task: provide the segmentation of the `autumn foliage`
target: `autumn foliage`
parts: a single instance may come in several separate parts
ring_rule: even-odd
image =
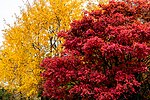
[[[90,12],[86,12],[82,20],[77,20],[73,21],[71,25],[71,29],[67,31],[63,31],[59,33],[59,36],[65,38],[64,48],[65,47],[63,54],[62,52],[60,57],[45,58],[41,64],[41,66],[45,68],[45,71],[41,75],[45,80],[43,87],[44,88],[43,95],[55,99],[64,99],[68,100],[72,99],[77,100],[77,99],[90,100],[96,99],[97,100],[107,100],[126,99],[130,99],[135,100],[136,96],[135,95],[140,93],[143,82],[142,74],[149,71],[148,66],[145,62],[145,60],[150,54],[149,40],[150,38],[150,4],[145,2],[129,2],[129,0],[125,2],[111,2],[107,5],[100,5],[101,9]]]
[[[43,58],[48,57],[52,57],[59,54],[63,49],[62,44],[64,40],[63,38],[58,38],[57,33],[58,32],[63,29],[63,30],[67,30],[71,27],[69,25],[73,20],[77,20],[82,18],[83,12],[85,9],[89,11],[97,8],[96,2],[104,3],[108,1],[109,0],[53,0],[30,0],[34,2],[31,4],[28,2],[24,3],[25,7],[24,9],[20,9],[20,15],[16,17],[16,21],[12,24],[7,24],[3,31],[3,36],[4,40],[2,45],[0,48],[0,86],[12,94],[14,94],[10,96],[16,100],[23,99],[32,99],[34,100],[41,96],[42,87],[41,85],[43,82],[42,78],[40,77],[40,73],[43,72],[43,67],[42,69],[39,65]],[[29,0],[24,0],[27,1]]]
[[[59,53],[62,49],[59,41],[63,42],[62,39],[58,39],[56,33],[63,29],[65,30],[69,28],[69,26],[70,22],[74,19],[78,19],[82,16],[81,7],[80,7],[83,1],[82,2],[77,0],[62,0],[64,1],[56,0],[34,0],[33,4],[24,4],[26,5],[26,9],[21,10],[20,13],[20,17],[16,17],[16,22],[12,25],[7,24],[9,27],[4,29],[4,39],[3,44],[1,49],[0,47],[0,86],[2,86],[10,92],[16,95],[15,97],[24,98],[29,97],[36,97],[40,90],[41,84],[42,78],[41,80],[40,74],[43,70],[39,67],[40,63],[44,57],[58,55]],[[19,99],[15,98],[15,100]]]

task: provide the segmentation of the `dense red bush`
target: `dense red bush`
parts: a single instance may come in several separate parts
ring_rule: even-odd
[[[43,95],[50,98],[59,99],[68,99],[66,100],[75,99],[84,99],[89,100],[93,99],[100,100],[105,100],[128,99],[140,91],[140,86],[142,82],[138,76],[147,71],[148,71],[148,68],[144,61],[149,54],[150,56],[149,38],[150,40],[150,15],[149,17],[150,5],[146,3],[135,2],[134,5],[130,2],[111,2],[107,5],[99,5],[103,9],[90,12],[86,12],[82,20],[77,21],[73,21],[71,25],[71,29],[66,32],[61,31],[58,35],[65,38],[66,40],[64,44],[65,49],[60,57],[45,58],[41,64],[41,66],[45,68],[45,71],[41,75],[45,80],[43,87],[44,88]],[[141,5],[145,6],[145,8],[140,9]]]

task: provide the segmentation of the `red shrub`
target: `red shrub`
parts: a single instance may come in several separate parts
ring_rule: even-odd
[[[149,4],[144,4],[139,2],[133,6],[130,5],[124,2],[111,2],[107,5],[101,5],[102,10],[95,11],[89,12],[84,16],[82,20],[74,21],[71,25],[71,29],[66,32],[59,33],[59,36],[64,37],[66,40],[64,44],[65,50],[66,51],[62,53],[61,57],[45,58],[42,63],[41,66],[45,68],[45,71],[40,75],[45,79],[43,95],[51,98],[60,99],[68,99],[66,100],[75,99],[83,99],[110,100],[114,100],[124,98],[128,98],[135,94],[139,91],[139,87],[142,83],[138,76],[142,73],[148,70],[147,66],[144,61],[150,53],[149,43],[150,35],[150,24],[149,20],[150,16],[147,18],[150,8]],[[146,6],[142,11],[138,8],[142,5]]]

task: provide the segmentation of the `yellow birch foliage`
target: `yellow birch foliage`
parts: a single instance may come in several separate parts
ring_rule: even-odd
[[[60,40],[58,39],[57,38],[56,33],[63,29],[65,30],[69,28],[69,25],[71,21],[75,19],[79,19],[82,14],[81,11],[81,3],[83,3],[79,0],[34,0],[36,1],[32,4],[34,5],[26,4],[27,9],[21,11],[21,17],[17,18],[17,22],[12,26],[4,30],[4,39],[3,45],[1,50],[0,61],[0,84],[4,86],[11,91],[16,91],[14,92],[19,93],[23,96],[27,96],[36,95],[38,91],[40,82],[41,82],[40,74],[42,70],[39,65],[43,57],[55,55],[62,50],[60,46],[58,46]]]

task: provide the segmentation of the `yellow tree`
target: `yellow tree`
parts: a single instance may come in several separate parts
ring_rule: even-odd
[[[27,9],[21,11],[21,17],[17,18],[17,20],[14,24],[14,25],[4,30],[4,39],[3,45],[1,49],[0,66],[0,77],[1,85],[8,89],[12,92],[19,93],[21,97],[22,96],[33,96],[37,94],[39,87],[39,85],[41,81],[40,74],[42,70],[39,65],[43,57],[48,56],[50,56],[58,54],[61,50],[61,45],[59,45],[61,40],[58,39],[56,33],[63,29],[65,30],[69,28],[68,26],[72,20],[80,18],[82,14],[81,8],[81,4],[82,2],[78,0],[35,0],[33,4],[34,5],[26,4]]]

